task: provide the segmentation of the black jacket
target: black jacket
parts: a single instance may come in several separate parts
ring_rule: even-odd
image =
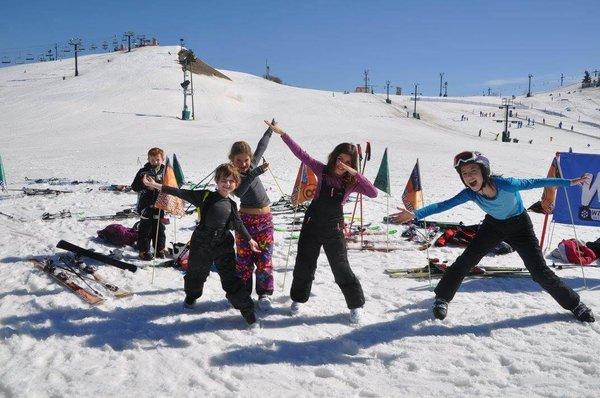
[[[164,165],[161,165],[157,172],[148,162],[145,166],[138,171],[131,186],[132,190],[138,193],[137,212],[144,217],[149,217],[159,194],[158,190],[149,189],[143,184],[142,179],[144,175],[147,175],[154,179],[156,182],[161,183],[164,169]]]

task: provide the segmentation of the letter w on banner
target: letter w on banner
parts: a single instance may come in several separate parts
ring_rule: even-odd
[[[422,190],[420,172],[418,159],[415,165],[407,182],[406,186],[402,195],[402,200],[405,207],[409,211],[413,212],[423,206],[423,195]]]
[[[571,179],[579,177],[587,173],[592,173],[592,180],[589,186],[573,186],[566,189],[558,188],[557,197],[554,212],[554,221],[558,223],[583,225],[600,227],[600,155],[575,153],[560,153],[558,162],[559,170],[563,178]],[[568,201],[565,195],[565,191],[568,196]],[[574,217],[571,221],[571,213]]]
[[[155,208],[161,209],[168,213],[178,216],[182,216],[184,213],[184,209],[183,200],[175,196],[160,192],[155,204]],[[178,188],[178,182],[173,168],[168,157],[167,156],[162,182],[163,185]]]
[[[303,163],[301,163],[296,179],[292,193],[291,202],[294,207],[313,199],[317,185],[317,177],[311,169]]]

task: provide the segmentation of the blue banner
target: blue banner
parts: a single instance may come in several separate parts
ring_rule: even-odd
[[[560,153],[559,164],[562,178],[572,179],[583,176],[586,172],[592,174],[592,180],[589,185],[581,186],[574,186],[567,188],[559,187],[557,191],[556,205],[554,211],[554,221],[558,223],[583,225],[600,227],[600,155],[573,153]]]

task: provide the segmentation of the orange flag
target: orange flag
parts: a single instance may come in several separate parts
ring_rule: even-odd
[[[184,213],[184,209],[183,200],[175,196],[160,192],[155,204],[155,208],[161,209],[168,213],[178,216],[182,216]],[[163,175],[162,184],[166,186],[178,188],[177,177],[168,157],[167,158]]]
[[[312,200],[314,196],[318,181],[316,176],[310,168],[303,163],[301,163],[293,189],[291,201],[294,207],[306,202]]]
[[[407,209],[414,212],[414,211],[423,207],[423,195],[422,190],[420,172],[418,159],[415,165],[408,180],[404,191],[402,195],[402,200],[405,207]]]

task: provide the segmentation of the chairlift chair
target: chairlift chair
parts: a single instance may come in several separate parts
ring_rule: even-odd
[[[27,54],[26,59],[28,61],[32,61],[34,60],[34,56],[31,54]]]
[[[96,50],[97,48],[98,47],[94,44],[93,44],[90,46],[91,50]]]
[[[5,56],[3,57],[2,58],[2,64],[10,64],[11,62],[10,58],[6,56]]]

